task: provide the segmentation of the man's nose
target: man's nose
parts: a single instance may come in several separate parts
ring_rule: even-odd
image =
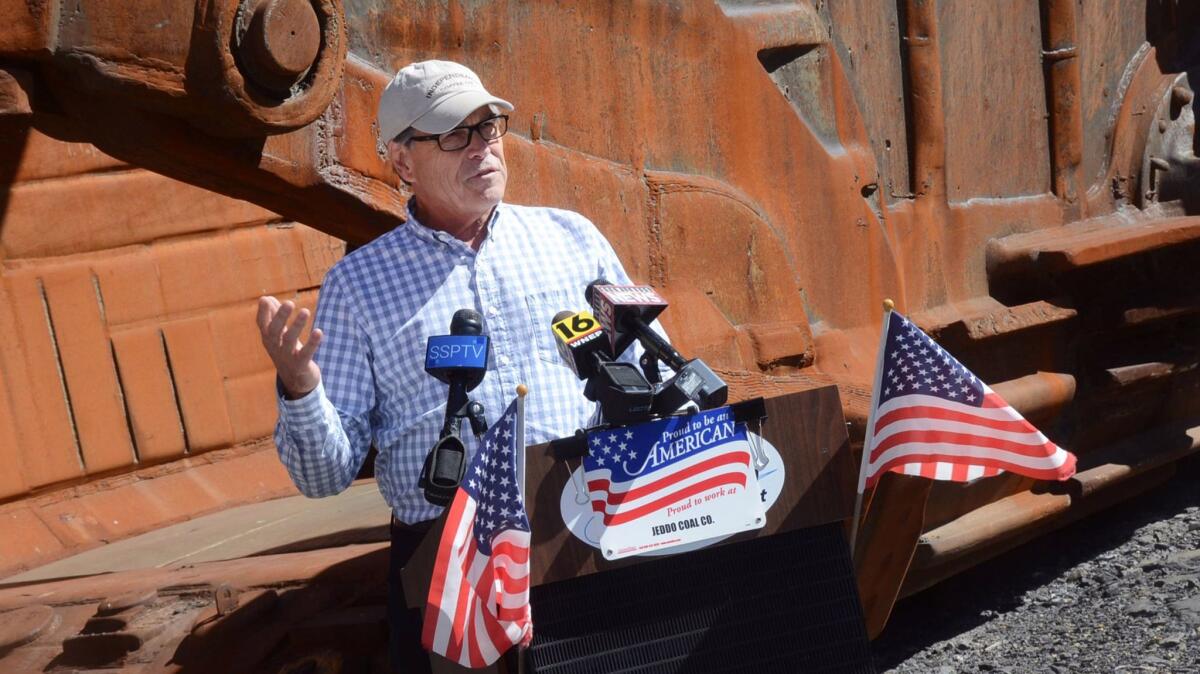
[[[469,158],[481,158],[490,153],[491,146],[491,142],[487,140],[476,130],[471,135],[470,141],[467,150]]]

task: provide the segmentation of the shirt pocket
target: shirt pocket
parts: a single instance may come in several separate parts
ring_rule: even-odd
[[[582,290],[577,292],[561,289],[556,289],[529,294],[524,298],[529,315],[531,333],[531,340],[537,358],[547,363],[566,365],[557,351],[557,344],[551,329],[554,316],[561,311],[579,311],[584,303],[582,299]]]

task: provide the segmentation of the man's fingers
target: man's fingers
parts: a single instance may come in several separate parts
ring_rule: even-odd
[[[270,347],[275,347],[280,344],[283,331],[294,309],[294,305],[290,300],[281,305],[272,319],[268,327],[267,338]]]
[[[261,296],[258,302],[257,316],[256,320],[261,333],[266,334],[269,325],[280,305],[279,301],[275,298],[271,296]]]
[[[296,317],[284,331],[282,337],[282,345],[287,353],[295,352],[295,346],[309,318],[309,310],[301,308],[297,313]]]
[[[322,330],[314,328],[311,332],[307,341],[300,350],[298,355],[302,362],[306,363],[311,360],[317,348],[320,344],[323,338]]]

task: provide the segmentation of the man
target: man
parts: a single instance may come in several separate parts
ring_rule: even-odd
[[[448,333],[452,315],[461,308],[480,311],[493,348],[487,376],[471,394],[493,419],[505,409],[519,383],[528,384],[526,441],[531,445],[568,435],[586,423],[595,406],[582,396],[582,385],[558,356],[549,325],[559,310],[585,308],[584,287],[599,276],[618,284],[631,282],[609,244],[587,218],[569,211],[512,206],[502,202],[508,176],[503,141],[512,104],[488,93],[473,71],[453,62],[427,61],[401,68],[382,95],[378,121],[392,167],[412,191],[407,222],[340,260],[324,278],[312,333],[305,344],[298,339],[309,319],[308,311],[269,296],[259,299],[258,321],[264,344],[277,369],[280,394],[276,440],[281,458],[301,492],[313,498],[335,494],[350,486],[372,444],[378,449],[374,472],[382,494],[393,510],[392,585],[389,601],[394,663],[422,658],[417,632],[396,639],[398,612],[404,601],[397,574],[441,508],[427,502],[417,484],[426,454],[439,437],[448,388],[422,371],[427,337]],[[409,630],[420,620],[410,613]]]

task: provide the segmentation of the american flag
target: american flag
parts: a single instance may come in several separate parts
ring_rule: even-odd
[[[521,481],[524,460],[523,401],[519,396],[484,436],[449,510],[440,542],[426,606],[422,638],[424,647],[464,666],[475,668],[492,664],[514,644],[528,645],[533,635],[529,600],[529,563],[530,525],[524,506]]]
[[[875,483],[885,470],[935,479],[963,482],[998,474],[1006,470],[1038,479],[1065,480],[1075,473],[1076,457],[1051,442],[983,382],[898,312],[889,311],[885,322],[859,491]]]
[[[612,527],[634,522],[697,494],[728,485],[747,486],[753,471],[744,424],[735,424],[732,420],[703,427],[701,421],[705,415],[714,418],[729,417],[725,407],[691,416],[679,416],[623,428],[592,432],[588,435],[589,453],[583,461],[594,512],[602,513],[605,526]],[[705,451],[718,446],[717,451]]]

